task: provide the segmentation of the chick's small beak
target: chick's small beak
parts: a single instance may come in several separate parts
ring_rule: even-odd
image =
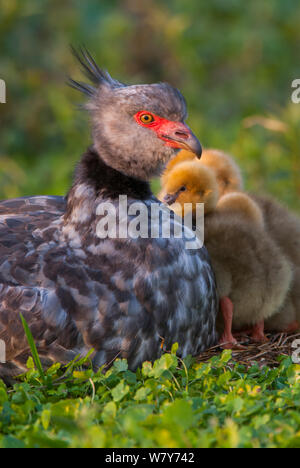
[[[178,193],[173,193],[175,194],[166,194],[163,199],[163,200],[166,204],[171,205],[175,203],[177,199],[178,195]]]
[[[173,122],[169,121],[168,124],[161,127],[159,137],[165,141],[167,145],[176,148],[185,149],[192,152],[200,159],[202,152],[202,148],[200,143],[198,139],[187,125],[181,122]]]

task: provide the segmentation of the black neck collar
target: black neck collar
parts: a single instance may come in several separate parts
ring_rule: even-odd
[[[100,191],[103,198],[104,197],[114,199],[119,197],[119,195],[128,195],[126,196],[139,200],[149,199],[152,195],[150,184],[147,182],[127,176],[107,165],[93,147],[90,147],[83,155],[76,169],[73,187],[81,184],[85,184],[95,189],[96,197]]]

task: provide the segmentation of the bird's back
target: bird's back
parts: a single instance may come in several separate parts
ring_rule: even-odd
[[[95,226],[84,234],[79,230],[63,225],[63,215],[66,209],[65,200],[59,197],[34,197],[1,202],[0,210],[0,336],[7,344],[7,356],[9,364],[0,365],[0,376],[8,373],[8,366],[16,365],[15,373],[24,368],[29,352],[19,316],[20,311],[24,315],[30,327],[45,365],[56,360],[66,362],[79,353],[84,354],[91,348],[95,348],[94,365],[98,366],[111,362],[118,356],[127,358],[133,370],[145,360],[151,360],[161,354],[163,349],[169,350],[174,342],[178,342],[180,355],[197,354],[216,343],[215,321],[218,304],[214,279],[206,249],[186,250],[184,240],[174,238],[100,239],[95,236]],[[153,198],[145,202],[150,215],[152,203],[158,201]]]

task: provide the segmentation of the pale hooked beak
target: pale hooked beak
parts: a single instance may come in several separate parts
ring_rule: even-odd
[[[202,152],[202,147],[198,139],[187,125],[181,122],[168,122],[168,125],[162,125],[159,132],[159,137],[165,141],[167,145],[176,148],[184,149],[193,152],[200,160]]]

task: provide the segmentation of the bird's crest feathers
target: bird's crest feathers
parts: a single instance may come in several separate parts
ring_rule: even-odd
[[[81,70],[83,73],[94,86],[83,82],[74,80],[71,77],[68,81],[69,86],[89,96],[93,96],[98,88],[103,85],[112,88],[122,88],[126,86],[126,85],[116,80],[111,77],[107,70],[100,69],[95,60],[90,53],[85,47],[81,47],[77,50],[75,47],[71,46],[72,53],[81,66]]]

